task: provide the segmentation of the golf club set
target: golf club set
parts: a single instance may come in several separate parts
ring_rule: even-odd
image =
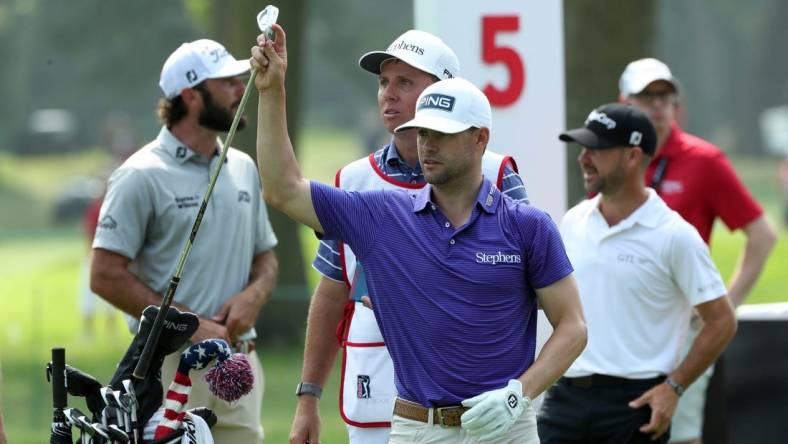
[[[197,329],[199,320],[196,315],[170,307],[165,319],[163,332],[154,351],[151,365],[144,379],[132,378],[132,372],[141,353],[159,308],[151,305],[143,313],[138,330],[109,384],[104,386],[92,376],[66,364],[64,348],[52,349],[52,360],[47,366],[47,378],[51,381],[53,397],[53,419],[50,443],[72,443],[72,428],[76,427],[80,432],[79,443],[140,443],[180,443],[187,434],[206,429],[215,424],[217,417],[208,408],[198,408],[185,413],[182,427],[162,440],[152,440],[155,424],[148,424],[152,417],[161,418],[163,391],[161,383],[161,368],[165,356],[180,349]],[[84,397],[89,414],[67,405],[67,396]],[[182,442],[198,443],[213,442],[211,436],[203,437],[191,436]],[[206,423],[201,427],[189,423],[195,421]]]

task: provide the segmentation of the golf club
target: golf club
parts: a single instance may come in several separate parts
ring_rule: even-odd
[[[131,412],[130,422],[130,426],[132,430],[132,443],[137,444],[139,441],[139,429],[137,413],[139,405],[132,381],[128,379],[123,379],[122,384],[126,392],[127,397],[126,400],[129,404]]]
[[[79,442],[85,442],[84,437],[86,433],[84,429],[85,422],[78,419],[79,418],[85,418],[85,415],[79,410],[75,408],[70,408],[65,410],[64,411],[64,415],[69,424],[76,427],[80,429],[80,438]]]
[[[129,435],[124,431],[120,429],[116,424],[110,424],[107,428],[107,433],[109,436],[111,441],[123,444],[129,443],[130,441]]]
[[[163,327],[164,320],[180,281],[184,265],[192,247],[203,218],[209,200],[236,131],[239,122],[244,110],[257,73],[253,68],[227,136],[221,147],[221,153],[210,179],[188,239],[179,257],[175,272],[170,281],[161,302],[160,309],[155,319],[151,330],[136,366],[133,372],[133,376],[138,379],[144,379],[150,366],[154,351]],[[269,5],[258,15],[258,25],[264,33],[270,34],[272,26],[278,17],[278,10],[275,6]]]
[[[95,433],[94,438],[94,442],[97,444],[102,444],[108,442],[109,440],[108,428],[104,425],[99,423],[92,423],[91,426]]]
[[[100,394],[101,384],[92,376],[83,372],[78,369],[67,364],[65,367],[66,375],[66,388],[69,395],[80,397],[84,397],[88,408],[93,415],[94,419],[99,417],[101,411],[105,404]]]

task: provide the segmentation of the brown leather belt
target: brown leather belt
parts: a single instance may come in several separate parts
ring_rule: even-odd
[[[470,408],[459,405],[455,406],[437,407],[432,409],[432,423],[444,427],[456,427],[461,425],[460,416]],[[422,405],[398,398],[397,397],[394,408],[394,414],[404,418],[427,423],[429,422],[430,409],[422,406]]]

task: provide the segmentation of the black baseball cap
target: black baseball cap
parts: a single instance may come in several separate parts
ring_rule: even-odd
[[[639,146],[646,154],[653,156],[656,150],[657,136],[653,125],[644,113],[633,106],[619,103],[612,103],[598,107],[591,112],[585,122],[584,127],[569,130],[559,135],[560,140],[566,142],[575,142],[589,149],[602,149],[626,146]]]

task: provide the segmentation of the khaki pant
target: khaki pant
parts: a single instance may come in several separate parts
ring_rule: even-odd
[[[261,420],[261,411],[264,387],[264,373],[256,352],[252,352],[246,355],[251,365],[255,377],[253,389],[250,393],[231,404],[215,397],[209,392],[207,383],[203,379],[204,374],[216,363],[211,363],[207,368],[199,371],[193,370],[189,373],[192,383],[192,388],[188,400],[187,409],[198,407],[206,407],[212,410],[219,420],[211,429],[215,443],[234,443],[243,444],[262,443],[264,436]],[[180,358],[180,351],[169,355],[165,358],[162,368],[162,381],[165,396],[168,387],[174,377]]]
[[[426,423],[400,417],[395,415],[392,421],[392,426],[389,444],[473,444],[482,443],[474,437],[470,436],[462,427],[442,427],[438,424]],[[514,423],[505,436],[499,439],[490,441],[484,441],[483,444],[539,444],[539,439],[537,431],[536,418],[533,408],[529,405],[519,419]]]

